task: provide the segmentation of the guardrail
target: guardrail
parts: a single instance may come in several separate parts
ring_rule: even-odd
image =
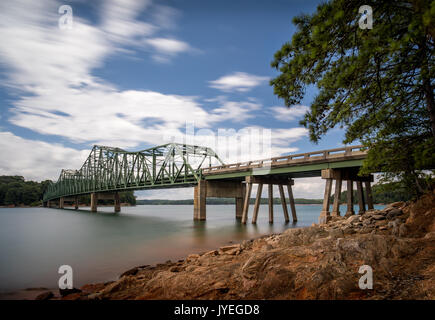
[[[356,146],[349,146],[341,148],[331,149],[283,156],[266,159],[242,162],[202,168],[202,174],[207,175],[221,173],[231,171],[242,171],[255,168],[270,167],[287,166],[293,164],[301,164],[324,160],[337,160],[341,158],[345,159],[351,157],[367,155],[367,150],[361,145]]]

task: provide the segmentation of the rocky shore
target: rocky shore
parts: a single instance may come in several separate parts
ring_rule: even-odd
[[[297,229],[289,229],[280,234],[275,234],[229,246],[201,254],[193,254],[181,261],[134,268],[122,274],[117,281],[106,283],[85,285],[77,292],[65,295],[62,299],[435,299],[435,193],[426,195],[414,203],[392,203],[382,210],[371,210],[362,215],[346,217],[335,217],[326,224]],[[360,290],[358,283],[361,276],[358,272],[361,265],[369,265],[373,271],[373,289]]]

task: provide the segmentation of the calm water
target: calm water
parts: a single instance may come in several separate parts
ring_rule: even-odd
[[[163,206],[144,205],[133,207],[123,207],[121,213],[114,215],[112,207],[100,207],[100,212],[96,214],[83,210],[75,211],[70,209],[64,210],[41,208],[26,208],[0,209],[0,292],[4,292],[37,287],[56,288],[60,276],[57,272],[60,265],[71,265],[74,273],[74,286],[78,287],[86,283],[114,280],[124,271],[135,266],[163,262],[170,259],[174,261],[190,253],[201,252],[226,244],[256,237],[265,234],[280,232],[288,228],[308,226],[317,221],[321,209],[319,205],[307,206],[297,205],[298,220],[297,224],[285,224],[281,205],[274,205],[275,223],[269,226],[267,205],[261,205],[257,225],[242,225],[234,219],[234,205],[207,205],[207,222],[193,222],[193,205]],[[252,218],[252,206],[249,214]]]

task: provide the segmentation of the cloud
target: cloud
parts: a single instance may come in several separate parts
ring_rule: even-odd
[[[276,120],[281,121],[292,121],[302,117],[303,116],[310,110],[308,106],[300,105],[296,105],[289,108],[285,107],[279,106],[270,107],[269,110],[270,112]]]
[[[0,175],[15,175],[24,176],[25,178],[39,181],[47,179],[57,180],[60,173],[60,168],[80,168],[83,163],[89,154],[89,150],[78,150],[65,147],[59,144],[42,142],[43,141],[30,140],[19,137],[10,132],[0,132],[0,148],[2,151],[2,155],[0,158]]]
[[[143,25],[135,19],[141,11],[152,5],[147,2],[125,1],[113,1],[105,3],[101,10],[101,25],[93,26],[86,20],[75,17],[73,30],[59,30],[57,10],[61,3],[53,0],[37,1],[16,1],[12,6],[0,1],[0,37],[2,41],[0,48],[0,60],[4,68],[5,79],[1,84],[14,88],[17,98],[9,105],[12,116],[8,120],[13,124],[47,136],[60,136],[74,143],[103,144],[135,150],[139,145],[156,145],[168,142],[168,136],[183,139],[186,120],[194,122],[197,129],[191,137],[195,141],[216,138],[217,130],[211,131],[212,126],[225,121],[240,122],[250,118],[263,105],[252,99],[241,101],[231,101],[221,97],[207,102],[213,102],[214,106],[207,109],[195,97],[175,95],[143,90],[121,90],[105,80],[93,75],[94,69],[103,66],[105,59],[117,50],[131,49],[137,38],[153,47],[153,53],[170,57],[190,49],[189,45],[176,39],[157,37],[158,25]],[[61,168],[79,168],[90,150],[79,151],[56,144],[24,139],[7,132],[1,132],[2,154],[7,154],[1,161],[2,174],[21,174],[30,179],[57,178]],[[290,144],[307,135],[304,128],[276,129],[271,131],[271,147],[269,151],[251,149],[252,153],[240,153],[240,147],[246,139],[252,138],[252,130],[262,130],[266,128],[245,126],[236,133],[237,143],[227,145],[222,150],[225,161],[260,158],[296,151]],[[230,81],[225,88],[237,90],[247,90],[262,83],[267,78],[237,73],[243,81],[237,84]],[[198,130],[210,130],[203,132],[198,136]],[[252,139],[258,139],[265,138],[261,135]],[[219,83],[224,86],[223,77]],[[139,44],[137,49],[143,49]]]
[[[154,59],[159,62],[165,62],[169,61],[169,58],[178,54],[184,52],[192,50],[192,48],[185,42],[178,40],[170,38],[152,38],[145,41],[145,42],[154,49],[158,53],[153,55]]]
[[[210,87],[226,92],[236,91],[241,92],[245,92],[249,91],[255,87],[260,85],[269,79],[268,77],[258,76],[242,72],[236,72],[229,75],[223,76],[217,79],[218,80],[209,81]]]

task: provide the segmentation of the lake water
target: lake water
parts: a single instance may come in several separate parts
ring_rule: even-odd
[[[321,205],[297,205],[298,220],[297,224],[285,224],[281,205],[274,205],[275,223],[268,224],[268,205],[261,206],[256,226],[250,223],[253,207],[250,207],[249,223],[242,225],[235,218],[235,205],[207,205],[207,221],[199,222],[193,220],[193,205],[144,205],[134,207],[122,207],[122,213],[113,214],[113,207],[99,207],[99,213],[94,213],[84,210],[36,208],[0,208],[0,293],[8,292],[37,287],[56,288],[59,279],[58,268],[62,265],[69,265],[73,268],[74,286],[79,287],[85,283],[100,282],[117,279],[120,273],[138,265],[153,264],[170,260],[175,261],[191,253],[199,253],[246,239],[250,239],[266,234],[281,232],[287,228],[308,226],[317,221],[321,209]],[[341,208],[343,214],[345,206]]]

